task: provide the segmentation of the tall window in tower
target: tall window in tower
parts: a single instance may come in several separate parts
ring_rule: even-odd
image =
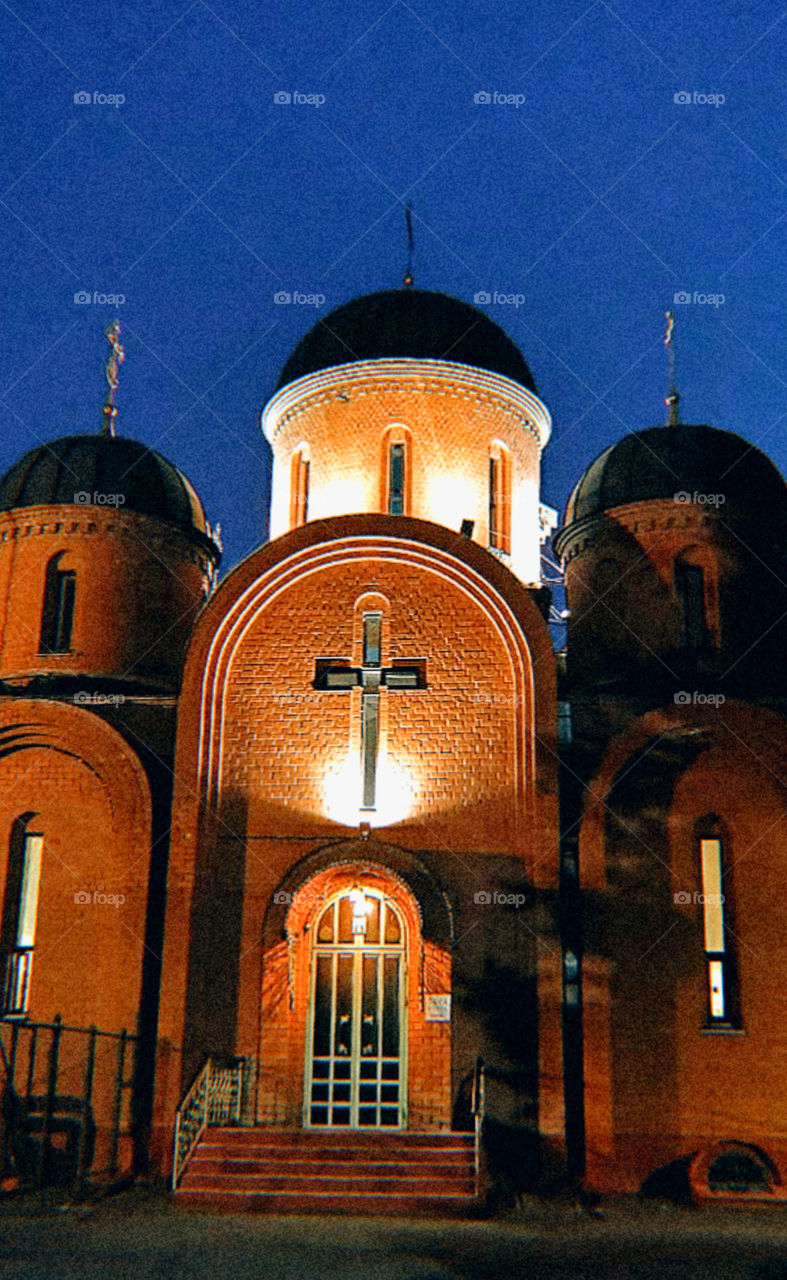
[[[395,515],[402,515],[405,511],[405,479],[406,447],[404,441],[400,441],[389,444],[389,473],[388,496],[388,513]]]
[[[490,448],[489,465],[488,518],[489,528],[489,547],[510,554],[511,538],[511,476],[510,453],[503,444],[496,442]]]
[[[291,464],[290,527],[295,528],[307,522],[308,514],[310,463],[306,446],[301,446],[293,454]]]
[[[76,593],[76,572],[62,566],[65,553],[61,552],[50,559],[46,569],[40,647],[41,654],[58,654],[67,653],[71,650]]]
[[[734,1025],[738,1019],[734,961],[729,924],[729,876],[725,876],[723,843],[720,834],[700,834],[699,848],[702,894],[703,942],[707,975],[707,1025]]]
[[[683,619],[683,645],[688,650],[695,651],[703,648],[707,641],[707,629],[705,599],[705,576],[702,567],[693,563],[679,562],[676,566],[676,585],[681,602]]]
[[[37,919],[43,845],[43,835],[29,829],[29,823],[20,818],[13,826],[2,925],[2,947],[5,960],[5,976],[3,1006],[3,1016],[25,1015],[28,1011]]]

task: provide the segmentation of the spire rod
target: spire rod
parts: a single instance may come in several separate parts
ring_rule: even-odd
[[[115,394],[119,384],[119,367],[125,359],[125,351],[120,341],[121,325],[116,318],[104,331],[104,336],[109,346],[104,365],[105,376],[108,386],[102,409],[102,434],[112,437],[116,436],[115,421],[118,412],[115,402]]]
[[[412,218],[412,206],[409,200],[405,204],[405,219],[407,242],[407,263],[403,281],[405,287],[412,287],[414,282],[413,271],[414,245],[414,236]]]
[[[668,392],[664,402],[667,409],[666,426],[678,426],[680,422],[679,410],[680,396],[676,386],[675,377],[675,361],[674,340],[675,316],[673,310],[669,309],[665,313],[667,324],[664,343],[667,352],[668,372]]]

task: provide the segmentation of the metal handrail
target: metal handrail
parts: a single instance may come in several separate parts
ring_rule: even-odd
[[[239,1059],[229,1066],[219,1066],[209,1057],[176,1112],[172,1185],[172,1189],[176,1190],[191,1158],[207,1127],[241,1123],[243,1114],[245,1059]]]
[[[212,1061],[209,1057],[176,1112],[172,1182],[172,1189],[176,1190],[188,1163],[208,1124],[209,1114],[209,1102]]]
[[[485,1065],[483,1059],[479,1056],[476,1061],[473,1078],[471,1104],[471,1112],[474,1118],[474,1129],[475,1133],[474,1148],[475,1188],[476,1197],[481,1194],[483,1177],[483,1130],[485,1115]]]

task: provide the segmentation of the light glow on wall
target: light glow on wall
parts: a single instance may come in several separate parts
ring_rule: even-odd
[[[376,803],[373,809],[362,808],[362,767],[359,754],[350,751],[338,764],[327,768],[324,779],[323,791],[327,816],[334,821],[354,827],[365,821],[373,827],[388,826],[404,820],[412,813],[415,801],[415,788],[406,771],[390,760],[382,749],[378,757],[375,793]]]

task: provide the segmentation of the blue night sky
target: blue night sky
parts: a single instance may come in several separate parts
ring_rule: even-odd
[[[0,469],[40,441],[100,427],[106,323],[119,316],[126,350],[119,397],[119,431],[157,448],[186,472],[225,535],[225,570],[265,540],[269,453],[259,431],[259,412],[294,344],[321,315],[357,294],[400,285],[405,261],[403,199],[414,204],[416,285],[471,300],[478,291],[525,297],[485,308],[522,348],[555,422],[544,462],[544,499],[561,508],[584,466],[624,432],[663,421],[666,384],[662,313],[684,289],[693,301],[678,306],[677,357],[684,418],[739,431],[787,470],[785,387],[785,14],[769,2],[671,0],[650,7],[624,0],[470,3],[466,0],[268,0],[132,0],[109,5],[0,0],[0,39],[5,55],[0,223],[4,261],[4,341],[0,350]],[[325,297],[324,304],[275,304],[278,291]],[[79,291],[126,298],[119,305],[74,302]]]

